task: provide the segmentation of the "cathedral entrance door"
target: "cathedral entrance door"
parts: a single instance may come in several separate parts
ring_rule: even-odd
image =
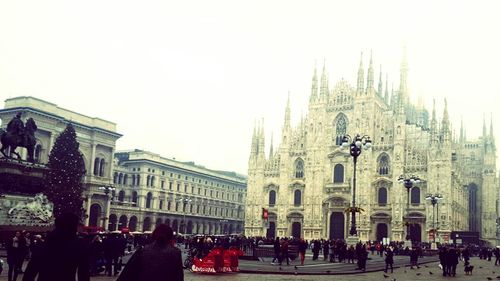
[[[410,232],[411,238],[413,242],[420,242],[422,241],[421,236],[421,225],[419,224],[411,224],[410,227]]]
[[[300,238],[301,236],[301,223],[299,222],[293,222],[292,225],[292,236],[295,238]]]
[[[383,241],[383,238],[387,238],[388,236],[388,229],[387,224],[383,223],[379,223],[378,225],[377,223],[376,237],[377,241]]]
[[[269,222],[269,229],[268,227],[266,237],[268,238],[272,238],[274,239],[276,235],[276,226],[275,222]]]
[[[329,238],[332,239],[345,239],[345,218],[343,213],[341,212],[333,212],[330,217],[330,233]]]

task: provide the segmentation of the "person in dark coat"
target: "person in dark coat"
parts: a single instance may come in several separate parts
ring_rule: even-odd
[[[8,274],[8,280],[11,281],[16,281],[19,271],[19,266],[21,254],[22,249],[21,249],[20,245],[22,237],[20,232],[16,232],[15,236],[11,239],[7,245],[7,252]]]
[[[279,264],[281,265],[284,260],[286,261],[287,265],[289,265],[289,258],[288,253],[289,243],[287,238],[284,238],[281,244],[281,259]]]
[[[301,238],[298,246],[298,250],[300,257],[301,265],[304,265],[305,256],[307,248],[308,247],[307,242],[305,242],[303,238]]]
[[[448,250],[446,247],[442,247],[439,252],[439,258],[441,266],[443,272],[443,276],[447,276],[448,274],[448,266],[447,264],[448,260],[447,255],[448,257]]]
[[[313,247],[312,252],[313,252],[313,256],[312,260],[317,260],[319,255],[319,252],[321,248],[321,242],[319,240],[315,240],[313,243]]]
[[[412,270],[414,266],[418,268],[421,268],[418,265],[418,260],[419,256],[418,252],[416,248],[412,248],[412,250],[410,252],[410,267]]]
[[[393,258],[394,254],[390,246],[386,248],[385,257],[386,255],[385,260],[386,266],[384,271],[386,274],[390,265],[391,271],[392,274],[393,272],[393,266],[394,260]]]
[[[322,247],[323,245],[323,252],[324,260],[325,262],[328,258],[329,254],[329,245],[328,241],[324,241]]]
[[[173,235],[173,231],[167,224],[159,224],[153,232],[153,242],[143,248],[136,251],[125,266],[118,278],[117,281],[160,281],[164,280],[175,281],[184,281],[182,258],[180,250],[174,246]]]
[[[276,237],[276,238],[273,245],[274,255],[274,259],[273,257],[272,263],[279,262],[277,263],[281,263],[280,253],[281,251],[281,247],[279,237]]]
[[[77,229],[79,222],[79,217],[73,214],[66,213],[56,218],[54,231],[47,237],[46,241],[42,246],[38,254],[33,256],[27,267],[22,280],[25,281],[34,281],[38,274],[38,281],[52,281],[56,280],[73,281],[89,281],[88,246],[86,242],[76,237]]]
[[[448,273],[449,276],[455,276],[456,274],[456,268],[459,261],[458,260],[458,256],[457,252],[454,248],[450,248],[452,249],[449,249],[447,257]]]

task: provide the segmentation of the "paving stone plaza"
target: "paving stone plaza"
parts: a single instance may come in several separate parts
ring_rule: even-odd
[[[244,281],[257,280],[262,281],[287,280],[291,281],[308,280],[313,280],[317,281],[330,280],[362,281],[375,280],[444,280],[448,279],[453,280],[489,280],[488,278],[495,280],[500,280],[500,266],[494,266],[494,260],[489,262],[485,260],[479,260],[476,256],[470,260],[475,267],[472,276],[463,274],[463,261],[457,266],[457,277],[444,277],[442,276],[437,262],[431,262],[423,265],[418,269],[411,270],[406,266],[395,268],[393,274],[387,274],[384,278],[384,273],[380,270],[372,272],[354,274],[334,275],[302,275],[264,274],[236,273],[218,274],[198,274],[185,271],[184,281],[209,281],[213,280]],[[109,277],[102,276],[90,278],[93,281],[109,281],[116,280],[116,277]],[[6,271],[4,267],[4,272],[0,277],[0,281],[7,280]],[[353,265],[345,265],[345,267],[353,267]],[[291,264],[290,268],[294,267]]]
[[[470,262],[474,267],[472,275],[465,275],[463,261],[458,264],[456,277],[443,277],[437,256],[427,256],[419,259],[419,268],[410,269],[409,256],[394,256],[394,273],[384,273],[385,265],[384,259],[376,254],[370,255],[367,264],[366,272],[356,271],[356,264],[348,263],[329,263],[320,259],[312,262],[312,255],[307,253],[304,267],[300,266],[298,260],[292,261],[289,266],[271,265],[271,259],[267,258],[255,261],[240,260],[240,273],[205,274],[194,273],[184,269],[184,280],[188,281],[193,280],[205,281],[222,279],[231,281],[262,280],[314,280],[318,281],[327,280],[391,280],[442,280],[446,279],[461,280],[494,280],[500,280],[500,265],[495,267],[495,257],[490,261],[482,260],[477,257],[471,258]],[[92,281],[115,281],[117,277],[108,277],[104,275],[90,277]],[[7,280],[8,263],[4,263],[3,274],[0,274],[0,281]],[[124,257],[125,263],[131,255]],[[21,275],[17,280],[21,280]]]

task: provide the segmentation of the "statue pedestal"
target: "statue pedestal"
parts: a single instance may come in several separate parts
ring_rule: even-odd
[[[353,245],[355,246],[360,240],[361,239],[357,236],[349,236],[348,238],[347,236],[346,242],[347,246]]]

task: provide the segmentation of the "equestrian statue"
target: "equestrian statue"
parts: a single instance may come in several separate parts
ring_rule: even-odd
[[[27,120],[25,126],[21,118],[21,113],[17,113],[15,117],[7,124],[6,130],[0,129],[0,137],[1,145],[0,152],[7,158],[13,158],[12,155],[16,155],[18,160],[21,160],[21,156],[15,151],[18,147],[23,147],[27,149],[27,161],[34,163],[34,151],[36,144],[35,131],[38,129],[35,122],[32,117]],[[5,150],[10,147],[10,155],[5,154]]]

